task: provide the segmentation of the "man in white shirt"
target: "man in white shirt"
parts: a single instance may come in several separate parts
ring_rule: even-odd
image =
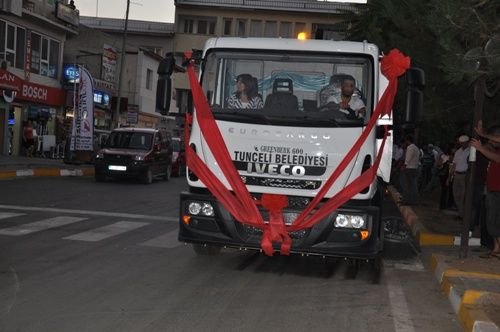
[[[366,114],[366,110],[365,105],[363,101],[358,95],[354,95],[355,81],[351,78],[345,78],[341,84],[341,93],[333,95],[327,98],[327,103],[334,102],[340,106],[340,112],[353,116],[360,119],[364,119]]]
[[[469,142],[469,137],[465,135],[461,135],[458,139],[458,143],[460,144],[460,148],[455,152],[452,163],[450,167],[450,176],[448,180],[448,184],[453,180],[453,193],[454,199],[458,209],[459,217],[463,219],[464,211],[464,205],[466,186],[466,177],[468,169],[468,160],[470,151]]]
[[[418,176],[417,171],[419,165],[420,155],[420,151],[418,147],[414,144],[414,140],[412,136],[407,136],[405,141],[406,147],[405,159],[402,171],[403,171],[403,199],[400,203],[403,205],[413,205],[417,204],[418,198],[418,193],[417,180]]]

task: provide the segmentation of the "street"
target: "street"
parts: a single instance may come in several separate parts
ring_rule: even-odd
[[[225,249],[217,256],[197,256],[190,246],[177,241],[177,220],[180,191],[186,188],[185,178],[172,178],[169,182],[155,181],[151,186],[132,181],[116,181],[97,183],[90,177],[5,179],[0,185],[0,331],[404,331],[462,331],[451,306],[441,291],[426,262],[417,256],[399,260],[384,259],[380,276],[367,264],[362,264],[356,276],[352,274],[351,267],[342,260],[321,257],[281,256],[267,257],[259,253]],[[395,213],[389,206],[386,213]]]

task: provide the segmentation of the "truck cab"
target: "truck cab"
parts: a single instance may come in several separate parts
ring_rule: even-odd
[[[258,38],[215,38],[207,41],[199,60],[200,68],[199,82],[238,174],[254,199],[258,200],[265,194],[279,194],[287,197],[289,205],[282,211],[285,225],[290,226],[318,193],[362,133],[388,83],[387,79],[380,73],[379,50],[375,45],[363,42]],[[344,204],[310,228],[288,233],[292,239],[291,252],[365,259],[377,257],[383,246],[383,226],[381,222],[382,191],[380,181],[389,181],[392,142],[388,142],[375,180]],[[187,178],[189,190],[181,194],[179,241],[193,243],[197,252],[201,252],[201,248],[226,247],[259,249],[263,230],[238,222],[228,211],[207,189],[199,177],[188,169]],[[381,141],[373,129],[355,156],[324,196],[324,201],[333,196],[358,177],[374,163]],[[202,134],[195,109],[188,143],[213,173],[230,189],[229,184]],[[348,78],[354,85],[352,96],[364,105],[365,113],[358,114],[351,109],[347,111],[332,101],[342,99],[342,82]],[[258,101],[235,108],[234,99],[241,93],[239,85],[242,75],[253,90],[252,97]],[[380,124],[392,125],[391,116],[378,120]],[[269,222],[268,211],[259,207],[263,220]]]

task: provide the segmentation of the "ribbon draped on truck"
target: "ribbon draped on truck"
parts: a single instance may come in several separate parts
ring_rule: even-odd
[[[195,115],[202,135],[229,185],[232,190],[229,190],[204,162],[189,144],[190,126],[193,120],[192,115],[187,113],[184,133],[185,137],[186,163],[188,167],[238,222],[264,230],[260,246],[266,255],[272,256],[274,252],[273,244],[280,245],[280,254],[289,255],[292,242],[288,232],[310,228],[333,212],[373,182],[377,172],[388,135],[388,127],[384,126],[384,136],[373,165],[318,208],[316,208],[331,187],[353,159],[375,126],[378,119],[385,115],[390,116],[398,85],[398,77],[404,74],[410,66],[410,58],[403,55],[398,49],[393,49],[381,59],[381,71],[388,78],[389,83],[362,133],[314,198],[291,225],[285,225],[282,210],[288,206],[288,199],[286,195],[262,194],[260,201],[255,199],[249,192],[235,167],[221,133],[214,118],[209,104],[198,81],[194,70],[190,52],[185,52],[185,57],[189,60],[187,70],[196,111]],[[263,218],[258,208],[258,204],[269,211],[269,223],[264,222]]]

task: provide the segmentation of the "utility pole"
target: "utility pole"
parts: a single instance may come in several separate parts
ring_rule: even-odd
[[[472,204],[473,198],[475,171],[476,173],[476,153],[475,149],[471,147],[471,153],[469,157],[469,176],[466,185],[466,192],[464,206],[464,213],[461,236],[461,240],[459,258],[467,258],[468,254],[469,231],[470,226],[473,222],[473,209]],[[473,130],[477,126],[478,121],[482,119],[483,108],[486,90],[486,75],[482,74],[475,82],[474,87],[474,97],[475,103],[472,126]]]
[[[119,126],[120,118],[120,105],[121,101],[122,83],[123,72],[126,54],[126,42],[127,38],[128,20],[129,14],[130,0],[127,0],[126,12],[124,29],[123,34],[121,54],[120,65],[119,75],[118,82],[118,88],[116,108],[114,113],[113,120],[113,128],[117,128]]]

